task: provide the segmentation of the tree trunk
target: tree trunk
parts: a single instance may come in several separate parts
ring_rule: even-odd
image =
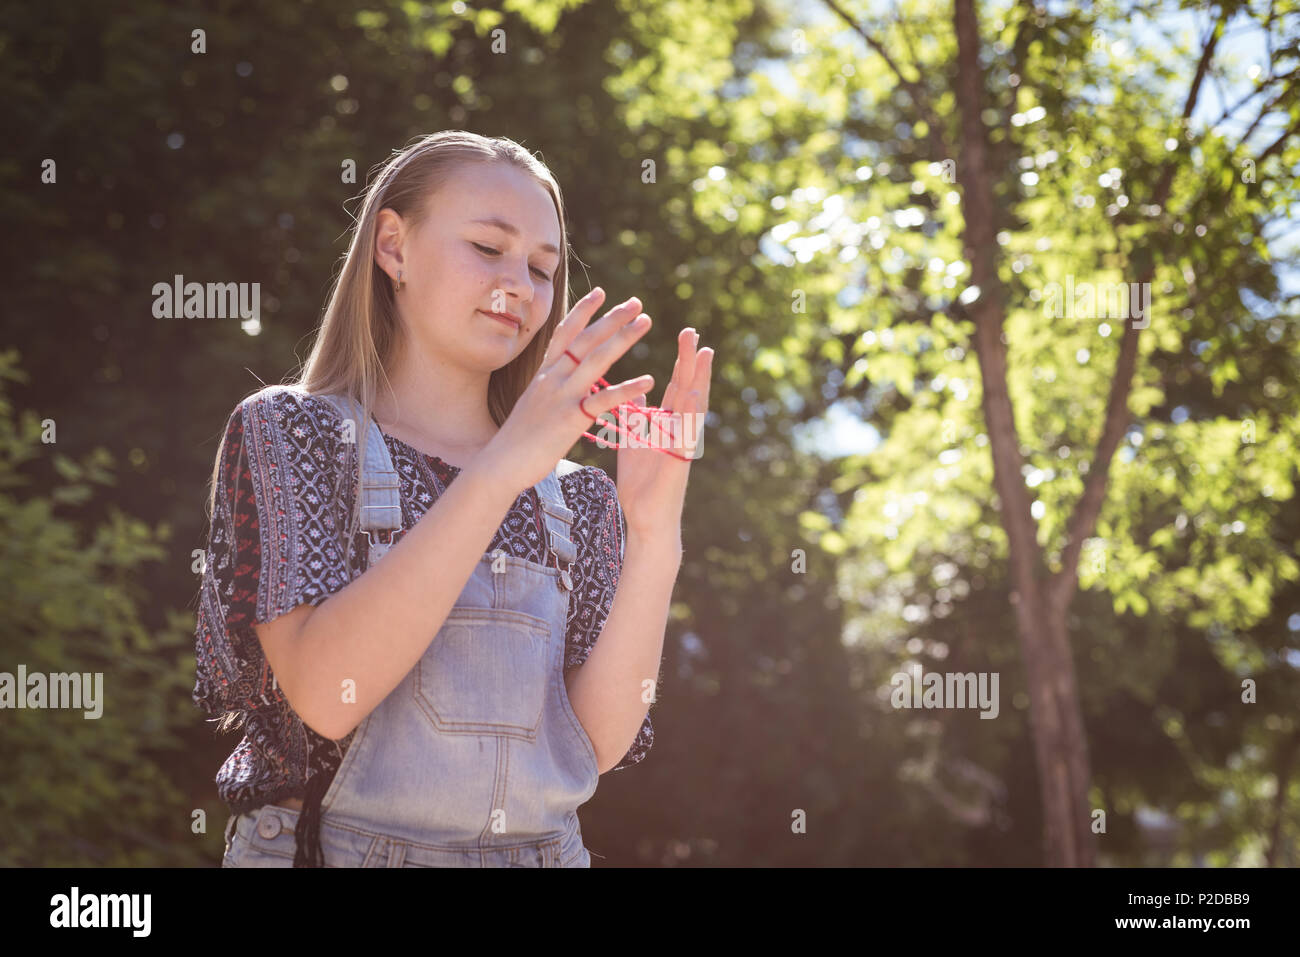
[[[1055,600],[1044,566],[1021,470],[1022,460],[1008,387],[1004,336],[1005,300],[998,275],[998,251],[992,184],[987,165],[987,135],[983,120],[983,77],[979,65],[979,31],[972,0],[955,0],[954,23],[958,44],[957,97],[961,122],[959,176],[963,192],[964,242],[979,295],[970,308],[974,322],[974,344],[981,371],[983,408],[989,435],[1002,520],[1009,542],[1012,595],[1030,699],[1030,715],[1044,821],[1044,859],[1049,866],[1092,866],[1095,859],[1088,795],[1090,772],[1086,738],[1066,627],[1067,604]]]

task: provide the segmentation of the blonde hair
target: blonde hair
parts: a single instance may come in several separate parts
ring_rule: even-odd
[[[560,188],[547,167],[518,143],[505,137],[488,137],[454,129],[422,136],[372,171],[372,181],[363,194],[360,213],[354,223],[350,245],[334,283],[313,347],[298,376],[284,385],[308,394],[345,394],[362,407],[362,421],[355,424],[358,472],[362,462],[379,380],[388,384],[386,370],[402,340],[393,282],[375,260],[378,213],[390,207],[413,228],[431,214],[431,199],[456,170],[473,163],[507,163],[534,177],[552,196],[560,228],[560,261],[553,277],[554,291],[550,315],[520,354],[490,375],[487,404],[493,421],[500,427],[540,367],[557,323],[568,313],[567,223]],[[345,534],[344,565],[349,571],[353,541],[360,524],[360,493],[358,488]],[[212,480],[214,497],[222,457],[219,453]],[[347,477],[337,487],[346,487]]]

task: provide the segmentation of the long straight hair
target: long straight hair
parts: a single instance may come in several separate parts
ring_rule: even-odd
[[[354,422],[352,434],[360,442],[355,461],[359,474],[380,379],[392,392],[387,371],[403,341],[392,280],[375,261],[377,218],[382,209],[391,208],[413,228],[435,213],[434,194],[462,167],[476,163],[507,163],[534,177],[549,193],[555,205],[560,231],[561,259],[553,277],[554,291],[550,315],[519,356],[490,374],[487,405],[493,421],[500,427],[539,369],[556,326],[569,310],[566,215],[560,187],[546,166],[518,143],[505,137],[490,138],[459,129],[424,135],[377,167],[363,195],[360,214],[354,222],[350,244],[336,277],[313,347],[298,376],[283,384],[307,394],[343,394],[361,407],[361,422]],[[344,534],[344,566],[350,570],[353,541],[359,528],[361,497],[358,489]],[[346,472],[336,487],[336,501],[351,478]],[[220,453],[212,477],[214,497],[221,459]]]

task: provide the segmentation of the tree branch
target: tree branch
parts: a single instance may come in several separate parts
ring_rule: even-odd
[[[1059,607],[1066,607],[1077,586],[1077,568],[1083,542],[1094,530],[1105,496],[1111,462],[1129,423],[1128,401],[1136,368],[1139,330],[1131,321],[1127,321],[1108,398],[1104,424],[1089,469],[1084,489],[1067,523],[1066,543],[1061,555],[1061,568],[1048,585],[1052,600]],[[1185,123],[1195,109],[1202,85],[1230,14],[1224,11],[1206,42],[1185,102],[1181,117]],[[1152,204],[1163,208],[1167,202],[1176,170],[1176,154],[1166,161],[1152,196]],[[1139,286],[1152,280],[1155,269],[1154,258],[1148,255],[1138,280]]]
[[[1289,138],[1300,131],[1300,119],[1297,119],[1268,147],[1262,152],[1256,160],[1257,164],[1262,164],[1268,157],[1281,150]]]
[[[929,139],[932,150],[937,152],[939,158],[948,158],[953,155],[947,148],[942,129],[937,118],[930,108],[930,100],[926,90],[919,81],[907,78],[884,46],[856,22],[850,14],[842,8],[836,0],[824,0],[827,6],[853,30],[861,36],[871,49],[881,57],[902,86],[907,92],[929,127]],[[919,75],[919,64],[913,64]]]

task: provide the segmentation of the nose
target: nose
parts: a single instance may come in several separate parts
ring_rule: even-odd
[[[528,264],[525,259],[522,263],[522,277],[517,269],[504,269],[493,291],[494,299],[499,294],[502,299],[506,301],[506,310],[522,317],[522,311],[533,298],[532,284]]]

